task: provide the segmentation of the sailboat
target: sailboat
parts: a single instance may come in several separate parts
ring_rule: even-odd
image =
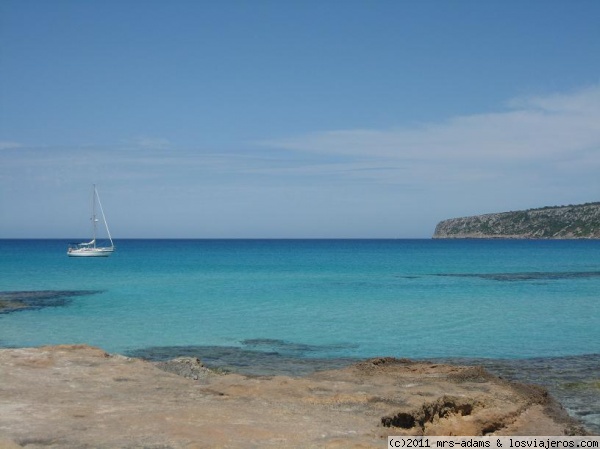
[[[92,240],[88,242],[78,243],[70,245],[67,251],[67,255],[71,257],[108,257],[114,252],[115,248],[108,226],[97,189],[95,184],[93,185],[92,206],[92,215],[91,219],[92,223]],[[104,226],[110,242],[110,246],[99,246],[97,243],[97,229],[99,221],[96,214],[96,204],[98,204]]]

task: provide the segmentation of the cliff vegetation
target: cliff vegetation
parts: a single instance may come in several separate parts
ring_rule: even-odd
[[[546,207],[533,209],[449,219],[439,223],[436,227],[433,238],[504,238],[527,239],[600,239],[600,202],[577,205]]]

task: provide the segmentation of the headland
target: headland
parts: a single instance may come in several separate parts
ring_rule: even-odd
[[[600,239],[600,202],[576,205],[547,207],[517,211],[496,213],[449,219],[439,222],[435,229],[433,238],[495,238],[518,239]]]

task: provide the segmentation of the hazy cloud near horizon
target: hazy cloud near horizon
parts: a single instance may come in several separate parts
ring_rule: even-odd
[[[370,219],[377,220],[378,209],[393,210],[395,202],[408,213],[381,227],[393,236],[393,226],[401,229],[420,215],[429,221],[428,229],[420,231],[414,226],[407,237],[427,237],[438,219],[470,213],[501,211],[507,207],[518,208],[552,205],[582,199],[594,201],[600,191],[600,89],[598,85],[571,92],[508,100],[506,109],[495,112],[453,117],[438,123],[422,123],[385,130],[369,129],[335,130],[248,144],[247,148],[222,151],[177,145],[177,136],[159,137],[139,137],[113,145],[100,145],[29,147],[23,143],[1,142],[0,183],[5,196],[18,195],[35,186],[42,198],[47,190],[81,199],[88,189],[90,180],[103,184],[108,210],[135,210],[140,218],[146,216],[166,225],[166,218],[192,220],[198,228],[209,227],[202,213],[190,214],[188,204],[210,211],[210,222],[231,221],[246,220],[250,236],[261,233],[261,215],[272,215],[273,223],[299,232],[301,224],[309,236],[334,236],[336,232],[327,225],[332,213],[344,215],[367,228]],[[448,196],[464,197],[465,208],[455,210],[442,204]],[[167,212],[137,210],[138,206],[154,204]],[[221,231],[234,232],[232,224],[210,231],[217,237]],[[196,229],[177,223],[175,227],[186,234]],[[355,232],[338,228],[342,236],[357,236]],[[20,205],[29,215],[34,213],[33,205]],[[68,213],[81,215],[82,203]],[[269,231],[281,237],[289,236],[273,228]],[[281,210],[293,210],[287,217],[279,214]],[[55,204],[57,199],[47,199],[48,204]],[[126,199],[127,209],[118,203]]]

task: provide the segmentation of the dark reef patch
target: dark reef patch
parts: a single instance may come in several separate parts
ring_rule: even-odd
[[[574,279],[578,279],[595,278],[600,277],[600,271],[592,271],[590,272],[533,272],[511,273],[464,273],[436,274],[436,276],[449,277],[455,277],[478,278],[489,280],[513,282],[518,281],[542,281],[551,280]]]
[[[69,305],[72,301],[73,297],[100,293],[100,291],[92,290],[42,290],[40,291],[10,291],[0,292],[0,314],[4,314],[18,311],[38,309],[49,307],[60,307]]]

